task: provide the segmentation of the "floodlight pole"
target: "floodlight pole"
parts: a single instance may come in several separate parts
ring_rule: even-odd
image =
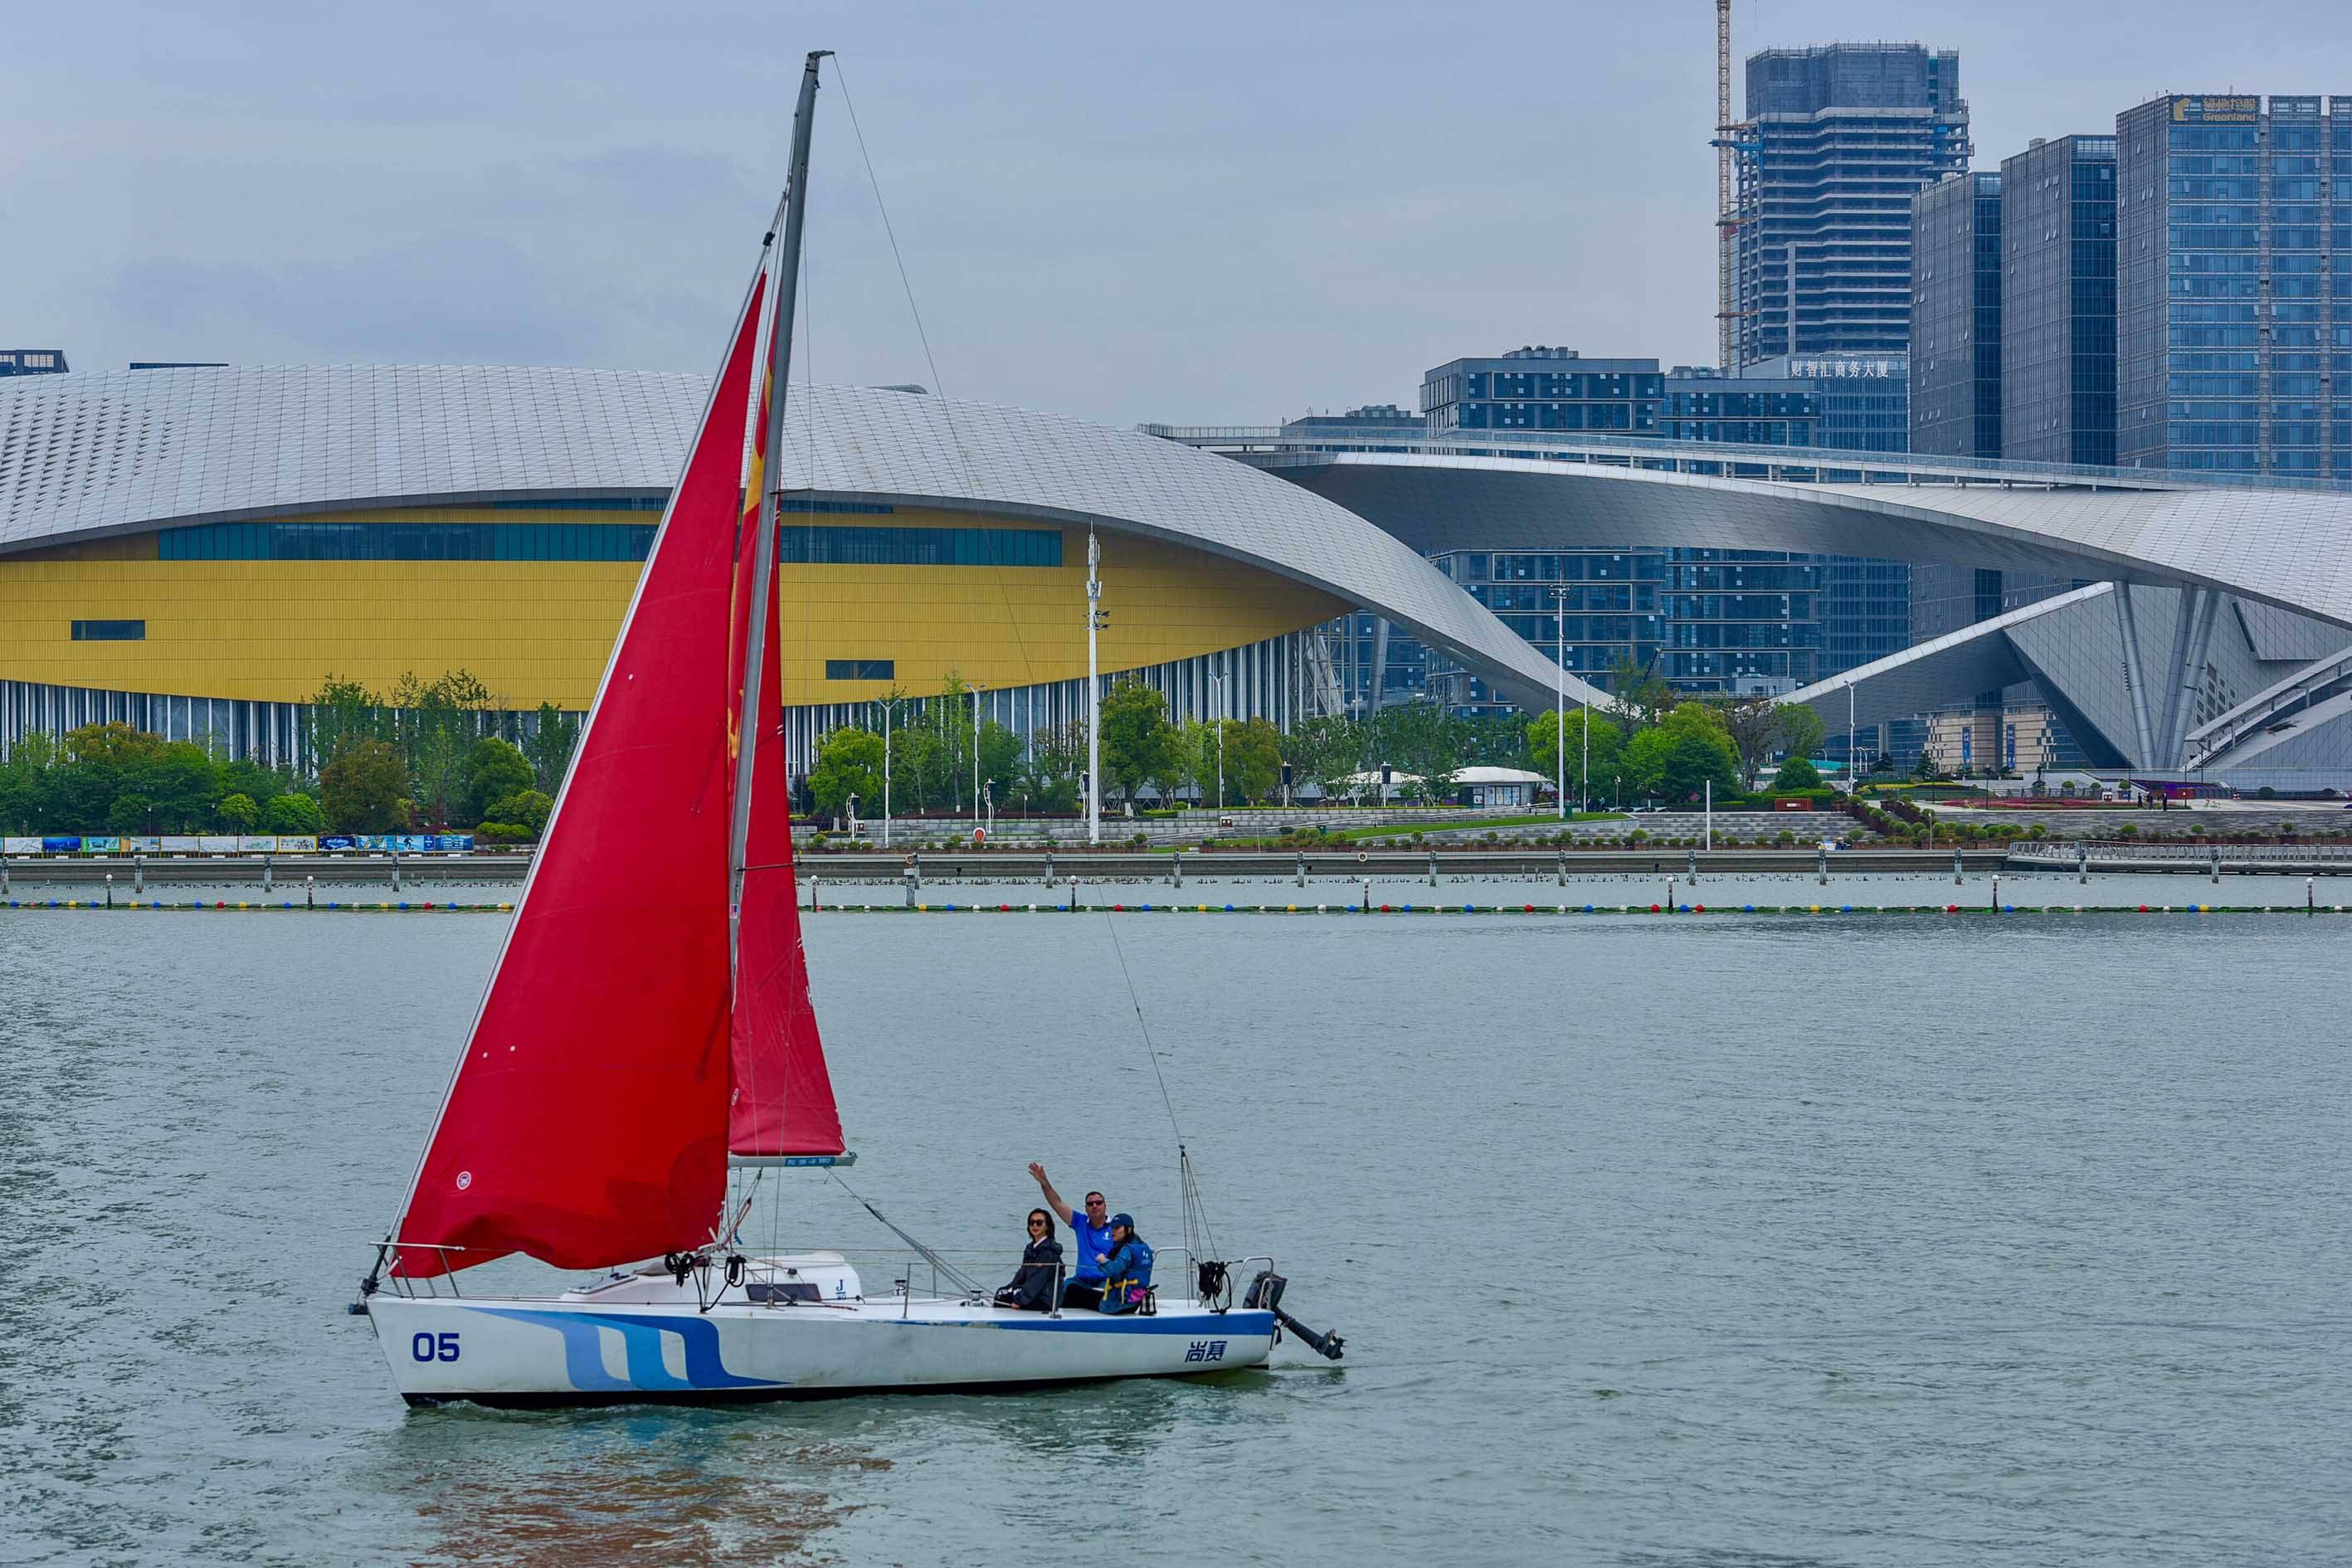
[[[881,844],[887,849],[890,842],[891,798],[890,790],[892,716],[893,701],[885,698],[883,704],[883,722],[885,744],[885,764],[883,772],[883,798],[885,810],[882,823]]]
[[[1222,813],[1223,803],[1223,779],[1222,760],[1223,710],[1223,677],[1213,671],[1208,677],[1213,690],[1211,721],[1214,738],[1217,780],[1217,808]]]
[[[1087,804],[1088,843],[1099,843],[1100,760],[1099,741],[1100,697],[1098,677],[1097,645],[1101,586],[1098,576],[1099,550],[1095,531],[1090,528],[1087,549],[1088,575],[1087,584],[1088,671],[1087,675],[1088,753]]]
[[[1553,592],[1556,603],[1556,789],[1559,820],[1565,824],[1569,816],[1565,783],[1565,663],[1567,652],[1564,627],[1566,586],[1555,585]]]

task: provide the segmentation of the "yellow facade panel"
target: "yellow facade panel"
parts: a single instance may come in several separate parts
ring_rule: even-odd
[[[460,667],[478,676],[504,706],[583,708],[591,698],[640,569],[632,562],[161,561],[153,533],[0,557],[0,679],[281,702],[306,700],[330,675],[385,690],[408,672],[426,679]],[[784,701],[799,704],[937,692],[950,677],[996,689],[1082,677],[1086,667],[1085,532],[1067,530],[1059,567],[783,565],[780,580]],[[1344,613],[1340,601],[1274,574],[1162,542],[1105,534],[1101,574],[1108,624],[1100,637],[1101,668],[1108,673],[1209,653],[1293,632]],[[337,515],[335,521],[614,522],[616,514],[449,508]],[[886,527],[1026,527],[1023,522],[901,510]],[[143,641],[74,642],[72,621],[142,620]],[[826,680],[827,660],[892,659],[893,682]]]

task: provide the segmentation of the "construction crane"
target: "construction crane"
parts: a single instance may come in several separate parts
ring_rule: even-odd
[[[1731,0],[1715,0],[1717,79],[1716,132],[1712,143],[1717,152],[1718,207],[1718,358],[1725,375],[1738,374],[1738,280],[1739,217],[1735,202],[1735,161],[1739,151],[1754,149],[1753,125],[1733,122],[1731,90]]]

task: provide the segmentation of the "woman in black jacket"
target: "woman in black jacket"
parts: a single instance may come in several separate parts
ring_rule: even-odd
[[[1063,1251],[1055,1237],[1053,1218],[1044,1208],[1031,1209],[1027,1219],[1028,1238],[1021,1266],[1012,1282],[996,1292],[992,1303],[999,1308],[1045,1312],[1055,1310],[1063,1270]]]

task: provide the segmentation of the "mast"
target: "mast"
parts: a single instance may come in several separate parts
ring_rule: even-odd
[[[806,186],[819,62],[833,51],[811,50],[806,57],[794,120],[782,250],[774,261],[776,280],[768,364],[770,411],[765,435],[767,458],[759,505],[741,709],[739,718],[733,809],[729,846],[729,943],[730,995],[740,974],[740,938],[751,819],[755,738],[760,732],[766,635],[776,551],[777,505],[790,359],[806,206]]]

